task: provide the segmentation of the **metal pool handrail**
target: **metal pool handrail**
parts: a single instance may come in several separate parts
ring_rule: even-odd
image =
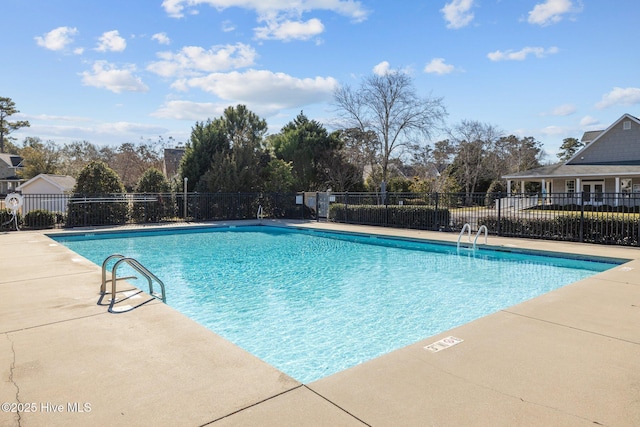
[[[118,259],[112,268],[112,275],[110,280],[112,284],[111,301],[111,305],[115,304],[116,296],[116,284],[117,280],[131,279],[138,277],[132,276],[117,278],[117,268],[123,263],[127,264],[146,278],[149,286],[149,293],[153,298],[161,299],[163,303],[166,303],[165,285],[160,279],[135,259],[130,257],[126,257],[120,254],[113,254],[105,259],[102,265],[102,281],[100,291],[103,296],[106,292],[106,284],[107,280],[106,275],[106,268],[109,261],[113,259]],[[153,289],[153,281],[157,282],[160,286],[161,292],[159,296]]]
[[[477,241],[482,232],[483,231],[484,231],[485,243],[486,246],[487,242],[488,231],[487,227],[484,225],[482,225],[478,230],[473,243],[473,248],[475,251]]]
[[[465,223],[458,237],[457,243],[457,247],[459,250],[460,245],[460,241],[465,232],[465,230],[468,230],[468,239],[470,243],[471,241],[471,226],[469,223]]]

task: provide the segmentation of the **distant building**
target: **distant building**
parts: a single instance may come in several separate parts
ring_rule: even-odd
[[[20,179],[17,175],[17,170],[22,168],[22,163],[23,159],[18,155],[0,153],[0,194],[5,194],[14,192],[21,183],[25,181],[24,179]]]
[[[172,149],[165,148],[164,151],[163,168],[163,172],[166,177],[170,180],[177,176],[181,160],[185,152],[185,147],[177,147]]]
[[[72,193],[76,183],[76,181],[73,177],[64,175],[40,174],[22,184],[15,189],[22,193],[24,201],[23,215],[32,210],[42,209],[54,212],[66,212],[69,197]]]
[[[581,140],[586,145],[566,161],[504,176],[507,181],[507,193],[511,194],[511,183],[521,183],[520,188],[524,190],[526,181],[540,183],[543,193],[563,193],[559,200],[551,200],[555,203],[582,203],[590,205],[640,205],[640,119],[629,114],[625,114],[604,130],[585,132]]]

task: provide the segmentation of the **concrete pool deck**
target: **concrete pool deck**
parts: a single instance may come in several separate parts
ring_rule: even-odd
[[[0,385],[0,426],[79,426],[90,425],[131,426],[511,426],[640,426],[640,249],[495,237],[489,236],[488,243],[493,246],[631,259],[628,263],[406,347],[312,383],[303,385],[156,300],[124,314],[109,314],[105,306],[97,305],[102,269],[48,238],[45,232],[20,231],[0,234]],[[457,242],[457,234],[295,221],[298,226]],[[423,347],[450,336],[464,341],[435,353]],[[166,280],[169,297],[171,292],[170,280]]]

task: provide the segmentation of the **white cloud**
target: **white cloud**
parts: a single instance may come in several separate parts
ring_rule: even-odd
[[[383,61],[373,67],[373,73],[377,75],[382,76],[387,74],[396,72],[397,71],[390,68],[390,63],[387,61]]]
[[[329,77],[322,77],[299,79],[283,73],[276,73],[266,70],[249,70],[245,72],[213,73],[206,76],[180,80],[174,83],[173,88],[181,90],[196,88],[215,95],[224,101],[245,104],[260,113],[269,114],[282,109],[298,107],[331,100],[335,89],[339,85],[336,79]]]
[[[555,54],[559,52],[559,49],[556,47],[551,47],[547,49],[540,47],[526,47],[518,51],[506,50],[508,51],[500,51],[500,50],[487,54],[488,58],[493,61],[516,60],[521,61],[526,59],[531,54],[539,58],[543,58],[551,54]]]
[[[474,0],[452,0],[451,2],[446,4],[441,10],[447,23],[447,28],[458,29],[467,26],[474,18],[474,14],[470,11],[474,4]]]
[[[152,116],[165,119],[187,120],[194,121],[201,121],[222,115],[227,104],[203,103],[179,100],[175,100],[164,103],[156,112],[151,113]]]
[[[118,30],[114,30],[103,33],[99,40],[98,46],[96,48],[97,51],[105,52],[109,51],[118,52],[123,52],[126,48],[126,43],[125,39],[120,36]]]
[[[603,109],[617,105],[626,105],[630,106],[640,104],[640,88],[635,88],[631,87],[627,88],[614,87],[609,93],[604,94],[600,102],[596,104],[596,108]]]
[[[576,112],[576,108],[575,105],[569,104],[564,104],[555,108],[551,111],[551,115],[558,116],[567,116],[572,114]]]
[[[64,50],[67,46],[73,42],[73,38],[78,32],[77,28],[63,26],[54,29],[42,36],[38,36],[34,38],[39,46],[55,51],[59,51]]]
[[[146,69],[164,77],[189,76],[196,76],[203,72],[216,72],[247,67],[253,65],[257,55],[254,49],[248,45],[242,43],[238,43],[234,45],[226,45],[214,46],[209,50],[196,46],[186,46],[176,53],[170,52],[161,52],[156,55],[162,60],[150,64]]]
[[[267,26],[255,28],[256,39],[273,39],[286,41],[295,40],[307,40],[323,32],[325,27],[319,19],[313,18],[307,21],[295,21],[285,20],[281,22],[274,20],[268,21]]]
[[[164,0],[162,5],[169,16],[177,18],[183,17],[185,8],[206,5],[221,10],[232,7],[237,7],[255,11],[262,18],[278,15],[300,16],[304,13],[316,10],[328,10],[349,17],[357,22],[364,21],[367,17],[369,13],[362,5],[360,1],[354,0],[300,0],[296,1],[282,0]]]
[[[541,133],[548,136],[554,136],[563,135],[567,133],[567,129],[563,127],[552,125],[553,126],[548,126],[540,130]]]
[[[543,25],[548,25],[561,21],[563,15],[572,12],[577,12],[579,8],[575,8],[571,0],[547,0],[543,3],[537,4],[529,13],[528,22],[532,24]]]
[[[444,62],[444,58],[434,58],[424,67],[424,72],[429,73],[433,73],[441,75],[448,74],[454,71],[455,67]]]
[[[231,32],[235,30],[235,26],[231,21],[227,20],[226,20],[222,22],[222,31],[225,32]]]
[[[148,91],[148,87],[144,84],[140,78],[135,76],[134,73],[136,71],[135,66],[131,65],[125,68],[119,69],[105,61],[96,61],[93,65],[92,70],[81,73],[83,85],[90,86],[99,88],[103,88],[116,93],[120,93],[124,91],[133,92],[144,92]]]
[[[161,33],[157,33],[152,35],[151,39],[156,41],[160,44],[165,45],[169,45],[170,43],[170,39],[167,35],[166,33],[162,32]]]
[[[600,121],[597,119],[590,116],[584,116],[580,121],[580,125],[584,127],[594,126],[595,125],[599,125]]]
[[[136,135],[145,134],[162,133],[166,131],[164,128],[154,125],[126,122],[120,121],[122,122],[109,122],[98,124],[94,128],[97,132],[109,134],[116,134],[123,135],[121,134]]]

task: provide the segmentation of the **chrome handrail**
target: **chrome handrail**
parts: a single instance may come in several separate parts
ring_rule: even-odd
[[[156,275],[152,273],[138,261],[135,259],[130,257],[126,257],[120,254],[113,254],[106,258],[102,265],[102,281],[100,291],[102,295],[106,294],[106,284],[107,280],[106,275],[106,267],[108,262],[113,259],[118,259],[112,268],[111,281],[112,285],[111,294],[111,307],[116,303],[116,284],[117,280],[137,278],[136,276],[121,277],[117,278],[117,268],[123,263],[127,264],[147,279],[149,288],[149,293],[152,297],[163,300],[162,302],[166,303],[166,299],[165,284]],[[160,286],[161,290],[160,297],[153,289],[153,281],[157,282]]]
[[[488,230],[486,226],[484,225],[482,225],[478,230],[473,243],[473,247],[474,251],[476,249],[476,245],[478,238],[482,232],[483,230],[484,232],[485,241],[484,243],[486,246],[487,242]]]
[[[457,243],[457,247],[459,250],[460,245],[460,241],[465,232],[465,230],[468,230],[468,241],[471,242],[471,226],[469,223],[465,223],[458,237]]]

